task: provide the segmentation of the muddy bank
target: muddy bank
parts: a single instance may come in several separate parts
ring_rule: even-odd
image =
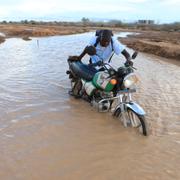
[[[1,32],[0,33],[0,43],[4,42],[5,40],[5,34]]]
[[[125,44],[129,47],[137,50],[140,51],[157,55],[163,57],[175,59],[180,60],[180,32],[166,32],[160,31],[162,32],[151,31],[147,31],[145,32],[141,32],[138,34],[134,35],[130,35],[126,38],[120,38],[120,41]]]
[[[126,29],[116,28],[104,27],[100,28],[100,27],[79,26],[73,26],[53,25],[34,25],[26,24],[28,25],[20,24],[0,24],[0,33],[3,33],[5,36],[1,38],[1,35],[0,38],[0,43],[4,42],[6,38],[17,37],[19,37],[26,41],[31,40],[31,37],[43,37],[47,36],[64,35],[77,34],[91,31],[95,31],[98,29],[110,29],[114,31],[112,32],[120,32],[129,31]]]
[[[5,40],[5,38],[0,36],[0,43],[3,43]]]
[[[20,37],[24,39],[25,40],[29,40],[29,37],[39,37],[46,36],[63,35],[74,34],[79,33],[83,33],[88,31],[88,28],[84,27],[65,26],[60,26],[36,25],[23,25],[15,24],[11,25],[7,24],[8,25],[0,25],[0,32],[4,33],[6,36],[6,38],[15,37]]]
[[[139,34],[134,35],[130,35],[126,38],[121,38],[120,41],[125,44],[129,47],[143,52],[149,53],[168,58],[176,59],[180,60],[180,32],[155,31],[151,31],[147,30],[149,31],[138,31]],[[6,38],[16,37],[20,37],[24,40],[31,40],[30,36],[31,37],[53,36],[58,35],[64,35],[82,33],[90,31],[94,31],[101,28],[99,27],[77,26],[50,25],[36,25],[8,24],[1,24],[0,27],[0,32],[5,34],[5,37],[0,36],[0,43],[4,42]],[[102,27],[101,29],[110,29],[114,31],[112,32],[138,32],[134,29],[111,28],[109,27]]]
[[[99,27],[93,26],[95,27],[85,26],[72,26],[54,25],[34,25],[26,24],[28,25],[16,24],[0,24],[0,32],[5,34],[6,36],[6,38],[15,37],[21,37],[25,39],[28,37],[39,37],[46,36],[65,35],[74,34],[87,32],[91,31],[95,31],[98,29],[110,29],[114,32],[123,32],[130,31],[127,29],[117,28],[103,27]],[[132,31],[134,31],[133,29]]]

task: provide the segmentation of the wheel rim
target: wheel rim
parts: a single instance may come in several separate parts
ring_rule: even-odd
[[[147,127],[148,129],[145,119],[144,120],[143,116],[141,116],[132,111],[133,110],[128,109],[127,111],[121,112],[120,113],[120,109],[118,109],[114,114],[114,116],[118,117],[118,118],[122,123],[125,126],[123,127],[127,127],[129,126],[133,128],[139,133],[145,136],[147,136],[148,131]]]
[[[128,111],[129,118],[131,122],[131,126],[135,128],[141,133],[143,133],[143,129],[142,124],[138,116],[132,111]]]

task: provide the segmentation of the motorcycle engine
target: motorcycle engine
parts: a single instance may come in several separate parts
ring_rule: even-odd
[[[98,91],[94,94],[93,100],[91,102],[92,106],[96,108],[98,111],[99,112],[108,112],[110,110],[111,104],[111,100],[108,99],[113,97],[113,93],[112,92],[108,92]]]

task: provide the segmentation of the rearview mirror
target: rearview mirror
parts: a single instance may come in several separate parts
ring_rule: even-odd
[[[132,59],[135,59],[137,57],[138,53],[139,52],[135,51],[132,56]]]

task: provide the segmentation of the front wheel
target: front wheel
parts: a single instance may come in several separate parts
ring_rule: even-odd
[[[140,115],[136,113],[130,109],[127,110],[129,111],[127,111],[130,122],[132,127],[137,129],[138,131],[139,132],[145,136],[149,135],[148,134],[148,124],[146,120],[144,115]]]
[[[127,109],[127,111],[121,112],[120,113],[120,108],[119,108],[115,111],[114,116],[115,116],[119,118],[120,118],[120,119],[123,123],[123,124],[125,127],[130,126],[134,128],[141,134],[145,136],[149,135],[148,134],[149,128],[148,129],[148,124],[146,120],[144,115],[140,115],[130,109]]]

